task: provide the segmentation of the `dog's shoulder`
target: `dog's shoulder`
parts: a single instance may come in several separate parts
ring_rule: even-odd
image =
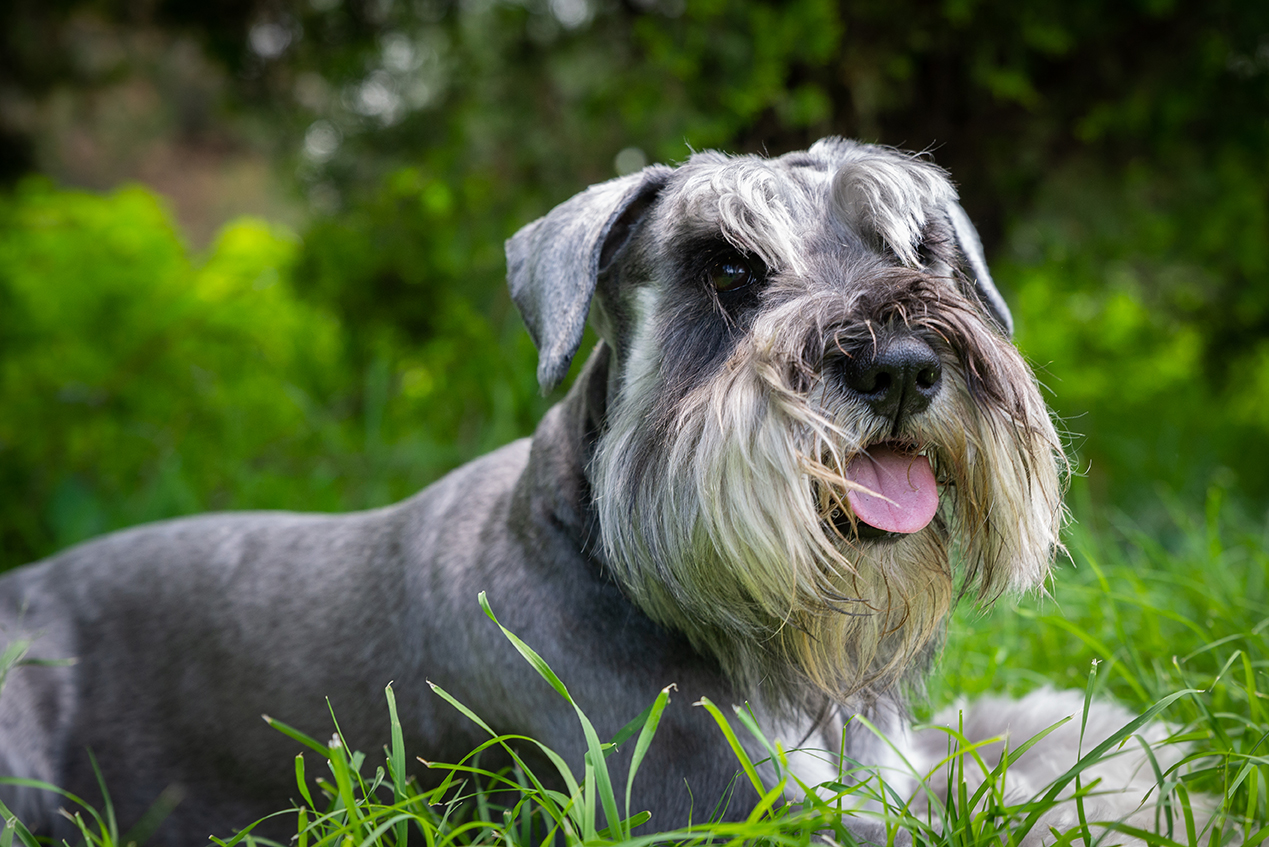
[[[436,514],[444,514],[455,507],[470,506],[473,500],[499,499],[509,495],[529,463],[531,439],[522,437],[454,469],[398,506],[413,516],[426,517]]]

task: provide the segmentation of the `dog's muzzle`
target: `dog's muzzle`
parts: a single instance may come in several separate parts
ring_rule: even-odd
[[[885,422],[890,438],[874,442],[850,461],[843,476],[854,486],[845,494],[854,518],[838,511],[832,523],[843,536],[870,540],[891,539],[921,530],[934,518],[939,506],[938,485],[928,459],[903,437],[911,418],[926,411],[942,387],[942,361],[936,352],[922,337],[910,332],[897,332],[848,350],[838,348],[823,365],[845,394]]]

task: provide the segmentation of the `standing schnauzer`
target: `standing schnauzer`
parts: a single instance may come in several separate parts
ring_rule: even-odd
[[[385,742],[384,684],[394,679],[408,748],[433,760],[456,761],[483,740],[482,732],[428,690],[432,679],[502,732],[533,736],[576,763],[585,751],[573,714],[475,606],[478,593],[568,681],[578,703],[609,737],[669,683],[678,684],[636,788],[658,829],[700,821],[732,781],[736,761],[697,699],[749,704],[788,743],[842,750],[842,716],[862,714],[902,736],[900,684],[924,672],[954,598],[968,590],[983,598],[1040,585],[1048,574],[1062,520],[1062,449],[1032,373],[1010,341],[1011,317],[988,273],[978,238],[944,172],[921,157],[829,138],[807,150],[772,159],[701,152],[677,168],[657,166],[588,189],[521,230],[507,244],[510,289],[540,352],[539,382],[548,391],[564,380],[589,316],[601,339],[567,397],[546,415],[535,434],[469,464],[397,506],[342,516],[260,513],[205,515],[118,532],[7,575],[0,583],[0,617],[6,636],[32,639],[32,658],[75,658],[73,666],[19,666],[0,695],[0,773],[49,781],[84,797],[96,796],[91,749],[125,826],[165,790],[183,797],[157,834],[160,842],[187,845],[283,808],[294,793],[293,742],[259,721],[263,711],[315,734],[328,725],[327,696],[351,745],[369,751]],[[52,793],[8,788],[1,797],[26,822],[58,837],[68,834]],[[843,743],[850,760],[881,765],[891,760],[887,745],[851,725]],[[757,799],[739,787],[728,813],[743,816]]]

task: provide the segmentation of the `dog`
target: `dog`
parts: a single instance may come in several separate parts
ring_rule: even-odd
[[[374,751],[387,741],[383,686],[394,680],[407,749],[436,761],[457,761],[486,738],[480,729],[429,691],[431,679],[501,732],[535,737],[575,764],[586,752],[572,709],[521,659],[475,603],[483,590],[501,621],[550,662],[604,737],[610,737],[671,682],[678,686],[635,787],[658,829],[700,821],[731,786],[727,816],[744,817],[757,801],[711,717],[692,702],[745,703],[786,743],[843,752],[850,761],[890,767],[897,754],[850,715],[904,735],[904,689],[926,673],[955,600],[1041,587],[1059,548],[1065,463],[1061,442],[1032,372],[1011,341],[1012,321],[948,175],[924,157],[834,138],[777,158],[698,152],[677,167],[655,166],[589,188],[523,228],[506,243],[510,292],[539,351],[538,380],[546,393],[565,380],[589,319],[600,339],[565,398],[548,412],[533,435],[469,463],[397,506],[338,516],[273,512],[200,515],[117,532],[6,575],[0,585],[4,637],[29,640],[29,658],[76,661],[17,666],[0,694],[0,771],[97,797],[92,751],[125,829],[165,790],[182,798],[155,834],[155,843],[184,844],[231,832],[289,804],[296,744],[259,720],[264,712],[312,734],[329,727],[328,699],[352,748]],[[55,793],[8,785],[0,798],[37,832],[69,837]],[[290,822],[273,819],[255,832],[285,840]],[[629,760],[615,755],[611,764],[619,781]],[[861,818],[861,840],[881,839]]]

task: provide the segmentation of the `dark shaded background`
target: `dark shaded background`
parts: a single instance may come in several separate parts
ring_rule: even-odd
[[[112,527],[209,508],[358,508],[401,498],[461,461],[529,430],[546,406],[533,381],[534,353],[503,290],[502,240],[518,227],[588,184],[653,161],[680,161],[693,148],[783,152],[832,133],[928,152],[952,172],[1019,323],[1018,342],[1040,372],[1077,455],[1076,515],[1092,523],[1125,513],[1146,524],[1213,491],[1254,519],[1263,517],[1269,486],[1269,7],[1258,0],[1215,2],[1044,0],[734,3],[682,0],[274,0],[93,2],[10,0],[0,14],[0,380],[0,565],[11,566]]]

